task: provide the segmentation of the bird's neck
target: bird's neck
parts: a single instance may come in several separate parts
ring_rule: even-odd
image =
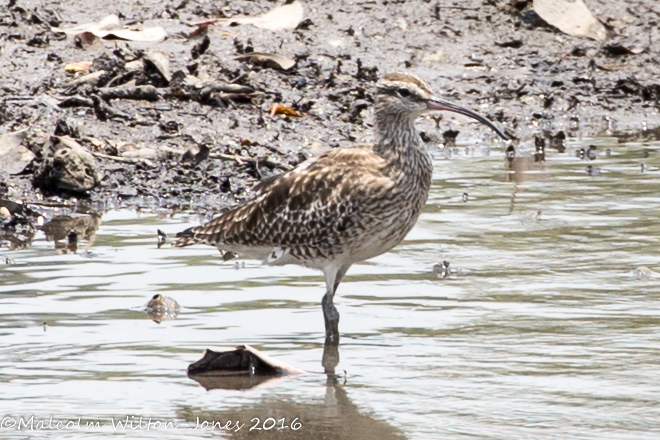
[[[375,114],[375,135],[374,152],[389,161],[404,164],[411,161],[417,161],[420,155],[428,156],[427,150],[420,137],[415,127],[415,120],[408,115],[402,114],[403,115],[384,114],[377,112]]]
[[[428,196],[432,179],[432,173],[433,169],[431,157],[415,127],[415,120],[409,117],[394,119],[389,115],[383,117],[376,112],[375,125],[375,140],[373,151],[385,159],[387,165],[384,170],[397,184],[395,189],[391,193],[391,197],[403,197],[413,208],[416,217],[420,212]]]

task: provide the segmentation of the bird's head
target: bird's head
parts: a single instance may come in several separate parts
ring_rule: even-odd
[[[404,117],[415,119],[424,113],[435,110],[455,112],[473,118],[491,128],[504,140],[510,139],[492,123],[484,117],[471,110],[433,96],[432,90],[428,84],[417,76],[407,73],[392,73],[384,76],[376,85],[376,112],[383,117],[390,117],[399,118]]]

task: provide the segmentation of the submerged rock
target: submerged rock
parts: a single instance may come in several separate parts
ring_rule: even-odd
[[[156,294],[152,298],[148,303],[146,307],[147,316],[155,322],[159,323],[165,320],[174,319],[177,317],[180,307],[178,303],[171,298]]]

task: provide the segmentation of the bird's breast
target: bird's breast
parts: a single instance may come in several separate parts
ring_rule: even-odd
[[[416,159],[416,163],[400,167],[392,177],[396,183],[390,191],[382,197],[362,207],[362,220],[358,226],[364,230],[358,239],[359,243],[353,246],[356,261],[372,258],[388,251],[401,242],[415,225],[429,194],[432,172],[432,163],[430,158],[427,154]]]

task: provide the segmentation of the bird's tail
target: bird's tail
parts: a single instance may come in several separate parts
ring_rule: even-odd
[[[217,216],[207,223],[197,226],[189,228],[176,234],[177,241],[174,243],[174,247],[183,247],[195,244],[205,244],[217,246],[221,243],[220,239],[227,226],[231,224],[233,218],[230,213],[234,212],[236,207],[226,207],[219,211]]]
[[[183,247],[199,243],[199,240],[195,238],[195,229],[200,227],[192,227],[176,234],[177,241],[174,243],[174,247]]]

